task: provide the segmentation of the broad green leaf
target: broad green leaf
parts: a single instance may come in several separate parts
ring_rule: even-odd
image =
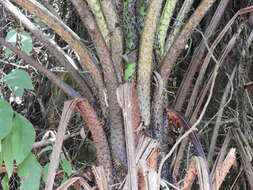
[[[31,38],[29,33],[24,31],[21,33],[21,48],[27,55],[31,55],[30,54],[32,50],[33,45],[32,42],[32,38]]]
[[[124,71],[124,81],[127,81],[134,75],[136,67],[136,63],[134,62],[130,63],[128,63],[126,69]]]
[[[40,185],[40,181],[42,172],[42,169],[40,165],[35,156],[31,153],[27,156],[27,157],[18,167],[18,175],[21,179],[21,183],[20,190],[39,190]]]
[[[15,95],[17,97],[22,97],[24,92],[24,88],[22,88],[15,86],[17,87],[11,87],[12,91]]]
[[[33,90],[34,89],[32,83],[32,81],[30,77],[27,72],[24,71],[19,69],[15,69],[3,78],[4,82],[6,82],[14,91],[15,95],[19,97],[20,97],[21,92],[23,95],[23,90],[25,89],[29,89]]]
[[[6,39],[7,43],[8,42],[15,46],[16,45],[17,37],[17,30],[15,29],[10,30],[7,34]],[[6,51],[4,51],[6,55],[9,55],[13,53],[11,50],[7,49],[4,50]]]
[[[13,155],[15,159],[17,164],[20,164],[27,156],[30,152],[32,148],[32,146],[35,140],[35,131],[33,126],[26,118],[21,115],[17,113],[14,118],[13,121],[12,139],[12,143]]]
[[[6,174],[1,181],[1,184],[3,188],[3,190],[9,190],[9,179],[7,174]]]
[[[3,158],[5,165],[7,171],[8,177],[12,177],[11,176],[13,172],[13,165],[14,159],[12,147],[12,133],[11,133],[5,138],[4,139],[2,143],[2,148]]]
[[[10,104],[4,100],[0,99],[0,140],[6,137],[10,132],[12,128],[12,124],[13,112],[12,108]]]
[[[67,175],[68,176],[70,176],[72,173],[72,168],[71,164],[67,159],[63,158],[62,158],[60,162],[60,164],[62,168]]]
[[[15,29],[10,30],[7,34],[6,39],[6,41],[8,41],[9,43],[16,44],[17,38],[17,30]]]

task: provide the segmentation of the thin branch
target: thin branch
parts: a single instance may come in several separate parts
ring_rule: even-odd
[[[65,131],[67,127],[69,121],[76,105],[76,100],[72,100],[64,103],[64,106],[58,130],[56,137],[56,141],[53,147],[53,150],[50,158],[50,162],[48,171],[47,180],[45,188],[45,190],[52,190],[54,182],[56,171],[57,170],[60,157],[60,155],[62,148],[62,144],[64,139]]]
[[[23,8],[27,9],[30,12],[36,15],[38,18],[47,23],[47,25],[51,28],[60,36],[76,51],[80,58],[80,62],[84,65],[85,68],[87,68],[91,75],[99,91],[100,102],[104,102],[104,90],[105,90],[101,73],[97,66],[94,64],[91,58],[87,49],[78,35],[75,33],[67,26],[60,20],[49,11],[42,5],[37,1],[33,0],[12,0],[12,2],[14,2]],[[6,2],[9,0],[2,0]]]
[[[11,50],[15,53],[22,59],[27,63],[35,68],[41,73],[45,75],[49,80],[57,86],[65,93],[72,98],[81,98],[82,96],[72,88],[64,82],[56,75],[48,70],[40,64],[38,64],[35,60],[28,56],[26,54],[16,47],[7,42],[2,38],[0,38],[0,44],[6,47]]]
[[[64,66],[70,75],[71,75],[82,91],[85,96],[92,101],[94,101],[92,93],[89,87],[88,87],[83,79],[76,69],[74,69],[75,64],[74,60],[67,55],[55,42],[55,41],[44,35],[42,31],[33,24],[27,17],[10,2],[8,1],[3,1],[1,2],[0,2],[6,9],[10,11],[13,16],[15,16],[18,21],[19,21],[43,43],[47,48],[51,54],[55,56],[58,61]]]
[[[192,57],[190,65],[183,80],[177,93],[177,97],[175,105],[175,109],[179,111],[180,111],[182,107],[190,87],[192,83],[193,78],[199,66],[202,62],[201,63],[202,57],[203,57],[206,50],[205,43],[206,45],[205,40],[207,39],[202,39],[199,45],[194,52],[194,56]],[[214,32],[217,27],[220,20],[225,12],[224,10],[229,2],[229,0],[224,0],[220,1],[219,5],[216,10],[213,17],[205,31],[204,36],[207,38],[214,33]]]

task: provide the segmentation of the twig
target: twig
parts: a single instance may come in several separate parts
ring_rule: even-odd
[[[48,172],[47,180],[45,188],[45,190],[52,190],[53,188],[54,181],[56,172],[56,170],[58,166],[60,155],[61,150],[65,132],[67,126],[70,119],[71,115],[73,112],[76,104],[76,100],[71,100],[73,101],[68,101],[64,103],[64,106],[62,115],[58,129],[55,145],[54,145],[50,160],[50,162]]]

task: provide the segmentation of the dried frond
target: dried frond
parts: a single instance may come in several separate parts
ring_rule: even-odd
[[[109,190],[109,188],[107,180],[105,173],[105,172],[102,166],[96,167],[94,165],[93,169],[93,173],[95,177],[97,185],[99,190]]]
[[[214,170],[213,183],[213,188],[218,189],[220,189],[219,188],[224,180],[230,169],[234,163],[236,159],[236,150],[235,148],[231,148],[225,159],[220,167],[217,167],[215,171]]]

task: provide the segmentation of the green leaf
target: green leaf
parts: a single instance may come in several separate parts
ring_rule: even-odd
[[[17,41],[17,30],[15,29],[10,30],[7,34],[6,39],[7,43],[8,42],[15,46]],[[10,50],[8,49],[7,49],[5,49],[5,55],[9,55],[14,53]]]
[[[24,88],[22,88],[15,86],[17,87],[11,87],[11,88],[14,93],[16,97],[22,97],[24,92]]]
[[[11,132],[12,126],[13,111],[11,105],[7,102],[1,99],[0,100],[0,140],[4,138]]]
[[[43,168],[43,181],[46,183],[47,182],[47,178],[49,166],[49,163],[47,163]]]
[[[21,47],[22,51],[24,51],[29,56],[32,50],[33,45],[32,44],[32,38],[31,38],[29,33],[24,31],[23,30],[20,34],[17,30],[18,29],[14,29],[12,30],[11,30],[7,33],[6,40],[7,41],[13,45],[16,46],[18,37],[19,34],[21,41],[20,39]],[[7,49],[5,49],[5,54],[8,55],[12,54],[13,52],[11,50]]]
[[[21,115],[17,113],[13,121],[12,139],[12,143],[13,155],[15,159],[17,164],[20,164],[27,156],[30,152],[32,148],[32,146],[35,140],[35,131],[33,126],[26,118]]]
[[[42,169],[39,163],[35,157],[31,152],[26,159],[18,166],[18,175],[21,179],[21,183],[20,190],[39,190],[40,185],[40,181],[42,172]]]
[[[14,44],[16,44],[17,38],[17,30],[15,29],[10,30],[7,34],[6,39],[7,42]]]
[[[1,184],[3,188],[3,190],[9,190],[9,180],[8,175],[5,175],[1,181]]]
[[[34,18],[33,21],[37,24],[42,27],[46,27],[48,25],[46,23],[41,20],[37,18]]]
[[[51,146],[47,146],[41,150],[37,155],[38,157],[45,152],[50,151],[54,150],[53,149],[53,147]]]
[[[23,94],[23,90],[25,89],[29,89],[33,90],[34,89],[32,83],[32,81],[30,77],[27,72],[24,71],[19,69],[15,69],[3,78],[4,82],[5,82],[11,87],[14,92],[16,96],[20,97],[21,94]]]
[[[12,148],[12,141],[11,134],[10,134],[5,138],[4,139],[2,143],[2,148],[3,158],[7,172],[9,178],[10,178],[13,172],[13,166],[14,158]]]
[[[68,176],[70,176],[72,173],[72,168],[71,164],[67,159],[63,158],[62,158],[60,162],[60,164],[64,171],[67,175]]]
[[[130,63],[128,63],[126,69],[124,71],[124,81],[127,81],[134,75],[136,67],[136,63],[134,62]]]
[[[33,45],[32,42],[32,38],[31,38],[29,33],[24,31],[22,32],[21,33],[21,48],[27,55],[31,55],[30,54],[32,50]]]
[[[3,161],[3,154],[4,153],[0,152],[0,169],[2,167]],[[2,146],[2,142],[0,141],[1,142],[1,146]]]

